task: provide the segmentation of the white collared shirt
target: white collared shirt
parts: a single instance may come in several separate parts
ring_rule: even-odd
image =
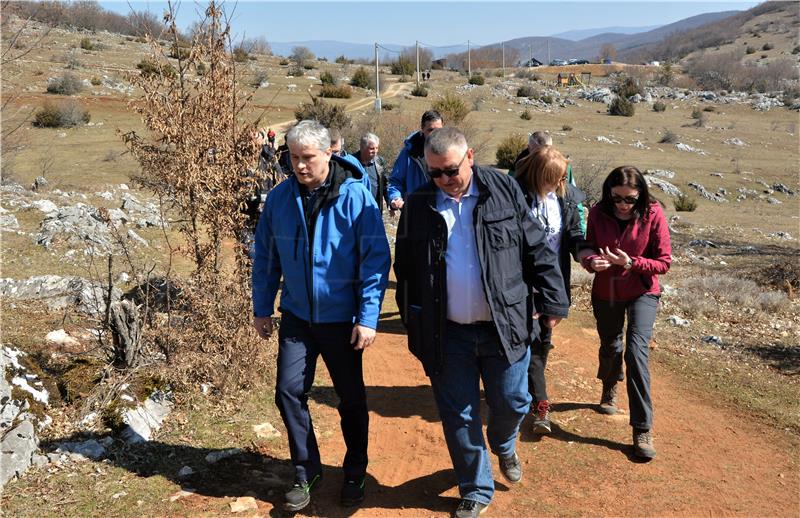
[[[477,203],[479,193],[473,177],[466,192],[459,201],[440,189],[437,193],[436,211],[445,219],[448,230],[447,248],[445,257],[447,272],[447,318],[452,321],[464,324],[491,321],[492,317],[483,286],[473,222],[473,213]]]

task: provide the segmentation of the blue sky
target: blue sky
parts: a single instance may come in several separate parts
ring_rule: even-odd
[[[384,2],[374,0],[361,2],[307,1],[281,2],[253,1],[225,2],[226,11],[233,12],[232,26],[237,37],[265,36],[268,41],[281,42],[316,40],[333,40],[358,43],[374,43],[413,45],[415,39],[432,46],[460,45],[469,40],[477,45],[487,44],[527,36],[546,36],[572,30],[617,26],[630,27],[664,25],[701,13],[748,9],[761,2],[697,1],[633,1],[611,2],[596,1],[564,2],[479,2],[462,1],[428,2],[422,1]],[[132,7],[136,10],[150,10],[160,15],[166,8],[166,1],[102,1],[101,6],[126,15]],[[184,28],[199,17],[207,3],[183,0],[180,5],[178,16],[179,25]]]

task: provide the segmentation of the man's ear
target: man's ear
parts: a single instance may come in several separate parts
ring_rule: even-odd
[[[474,149],[472,148],[468,148],[467,153],[467,159],[470,166],[470,167],[474,165]]]

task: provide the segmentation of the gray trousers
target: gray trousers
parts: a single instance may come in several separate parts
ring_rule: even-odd
[[[650,377],[648,363],[650,341],[656,316],[659,296],[646,294],[630,301],[610,301],[593,298],[592,305],[600,340],[598,377],[605,385],[624,380],[622,368],[623,358],[626,366],[627,381],[626,385],[630,409],[630,423],[633,428],[648,429],[652,428],[653,412],[650,391]],[[624,346],[622,341],[626,314],[628,321]]]

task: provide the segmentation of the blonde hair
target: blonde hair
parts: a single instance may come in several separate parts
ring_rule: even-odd
[[[522,180],[528,191],[541,197],[546,196],[545,185],[557,184],[555,193],[560,197],[564,197],[566,190],[566,178],[568,162],[561,152],[552,146],[542,146],[521,160],[516,167],[516,177]]]

